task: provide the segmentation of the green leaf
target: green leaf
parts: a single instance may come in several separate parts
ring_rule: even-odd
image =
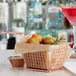
[[[52,45],[57,44],[62,41],[65,40],[64,36],[62,36],[59,38],[57,37],[52,44]]]

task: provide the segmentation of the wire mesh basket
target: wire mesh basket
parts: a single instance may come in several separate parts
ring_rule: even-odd
[[[25,44],[25,43],[21,45],[19,42],[17,45],[16,43],[15,53],[22,53],[23,55],[24,60],[27,68],[31,69],[40,70],[44,70],[49,71],[56,70],[62,68],[63,65],[66,60],[70,57],[71,53],[71,49],[68,44],[54,45],[49,46],[51,45],[34,44]],[[28,51],[25,51],[26,50]]]

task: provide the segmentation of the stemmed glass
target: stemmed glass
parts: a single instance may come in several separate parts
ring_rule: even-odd
[[[73,52],[75,55],[76,51],[76,9],[75,5],[76,5],[74,2],[74,1],[71,2],[67,5],[66,3],[63,7],[62,5],[62,10],[64,14],[68,20],[71,24],[73,28],[74,40],[74,44],[73,49],[74,51]]]

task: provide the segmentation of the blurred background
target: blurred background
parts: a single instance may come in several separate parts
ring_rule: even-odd
[[[0,40],[6,39],[7,40],[11,37],[15,37],[16,39],[16,36],[15,35],[3,34],[2,35],[2,31],[7,31],[20,32],[25,33],[23,32],[30,34],[36,33],[44,35],[50,35],[54,37],[57,37],[59,33],[67,33],[67,40],[68,42],[72,42],[74,39],[71,25],[64,15],[60,7],[60,5],[62,5],[66,3],[75,3],[76,0],[0,0]],[[70,6],[69,4],[68,6]]]

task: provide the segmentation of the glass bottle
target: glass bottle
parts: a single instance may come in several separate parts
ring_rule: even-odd
[[[23,19],[14,19],[12,26],[12,31],[17,32],[24,32],[25,31],[24,24],[24,23]]]
[[[12,24],[12,31],[14,31],[14,32],[25,32],[25,22],[24,22],[24,18],[23,18],[23,6],[24,4],[20,2],[20,3],[16,3],[15,8],[14,8],[14,19]],[[26,10],[25,11],[26,11]],[[25,12],[26,13],[26,12]],[[16,17],[15,17],[16,16]]]

